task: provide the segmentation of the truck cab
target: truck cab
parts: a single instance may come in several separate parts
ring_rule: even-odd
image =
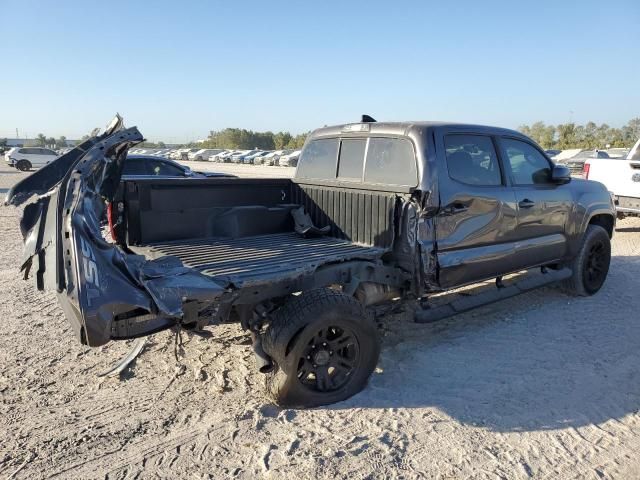
[[[414,210],[415,234],[422,265],[423,286],[426,290],[450,288],[536,266],[566,262],[576,254],[588,221],[603,222],[608,235],[612,235],[614,218],[611,214],[611,202],[602,186],[573,180],[565,167],[554,165],[541,148],[530,139],[516,131],[492,127],[432,122],[382,123],[372,122],[324,128],[312,132],[304,148],[294,181],[301,185],[320,184],[371,191],[391,191],[403,198],[403,208]],[[366,212],[358,212],[358,217],[366,217]],[[600,198],[593,204],[590,197]]]

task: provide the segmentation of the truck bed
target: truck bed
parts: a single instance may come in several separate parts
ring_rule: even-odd
[[[380,258],[387,249],[357,244],[353,242],[332,237],[304,238],[296,233],[291,232],[235,238],[212,238],[155,243],[143,246],[132,247],[132,250],[149,258],[157,258],[168,255],[178,257],[185,265],[193,268],[217,280],[232,283],[239,288],[296,276],[300,273],[315,269],[324,264],[356,259],[372,260]]]

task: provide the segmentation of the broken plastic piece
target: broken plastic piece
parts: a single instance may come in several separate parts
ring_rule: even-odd
[[[310,216],[302,206],[291,211],[294,220],[296,233],[300,234],[304,238],[309,238],[318,237],[326,235],[330,232],[330,226],[326,226],[319,228],[314,225]]]
[[[144,337],[137,339],[129,353],[110,369],[102,373],[98,374],[99,377],[107,376],[114,377],[118,375],[128,367],[139,355],[142,351],[147,342],[148,337]]]

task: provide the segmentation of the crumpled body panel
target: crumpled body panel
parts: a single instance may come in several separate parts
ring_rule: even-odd
[[[119,182],[127,150],[144,139],[136,128],[125,129],[119,116],[103,135],[93,137],[16,185],[9,192],[5,203],[18,206],[35,196],[35,200],[25,206],[21,227],[25,245],[22,267],[25,277],[34,277],[37,289],[57,291],[60,303],[81,342],[95,347],[115,338],[129,338],[146,335],[192,319],[186,318],[185,310],[197,313],[199,303],[206,304],[221,296],[223,288],[211,279],[184,265],[175,256],[150,260],[129,253],[103,239],[101,232],[106,202],[112,199]],[[186,303],[197,308],[182,308]]]

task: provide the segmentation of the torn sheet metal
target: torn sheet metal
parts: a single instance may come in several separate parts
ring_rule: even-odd
[[[31,273],[39,290],[57,290],[60,303],[76,334],[84,344],[95,346],[104,344],[113,338],[128,338],[146,335],[172,326],[184,320],[183,303],[210,302],[222,295],[223,288],[214,281],[183,265],[178,258],[167,258],[148,261],[143,257],[130,254],[103,239],[101,232],[106,202],[112,199],[118,187],[128,148],[144,139],[136,127],[124,129],[121,118],[117,117],[102,135],[93,137],[60,158],[15,185],[7,195],[6,204],[19,205],[36,195],[35,200],[25,207],[21,223],[25,246],[22,270],[26,278]]]

